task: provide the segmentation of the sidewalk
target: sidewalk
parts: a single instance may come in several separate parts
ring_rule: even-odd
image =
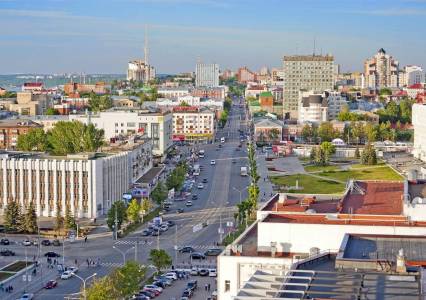
[[[268,172],[265,157],[257,154],[256,156],[258,169],[258,173],[260,177],[258,184],[260,190],[259,197],[259,202],[266,201],[271,197],[271,193],[273,193],[272,185],[268,178]]]

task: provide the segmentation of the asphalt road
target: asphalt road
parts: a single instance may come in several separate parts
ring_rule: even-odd
[[[226,142],[222,144],[223,148],[218,148],[218,143],[196,146],[200,149],[205,149],[205,158],[196,161],[204,167],[191,193],[198,195],[198,200],[193,200],[193,207],[186,207],[184,201],[174,203],[170,214],[163,215],[165,220],[174,220],[177,224],[159,237],[141,237],[141,229],[125,238],[115,241],[110,237],[89,238],[88,242],[80,241],[65,244],[64,250],[65,258],[65,265],[75,265],[75,259],[79,268],[78,276],[85,278],[97,272],[97,277],[106,275],[123,263],[123,254],[113,247],[114,245],[123,252],[127,251],[125,259],[136,259],[142,263],[147,263],[148,255],[150,250],[157,247],[164,249],[170,253],[174,259],[174,264],[198,264],[194,261],[190,262],[188,254],[180,254],[175,251],[175,246],[192,246],[198,251],[202,252],[212,247],[221,239],[218,230],[221,226],[225,233],[231,229],[225,225],[227,221],[232,221],[236,205],[240,200],[240,193],[236,190],[241,190],[242,199],[248,196],[245,189],[249,181],[249,177],[240,177],[240,166],[247,166],[247,156],[246,147],[238,148],[240,137],[238,130],[245,127],[244,117],[245,113],[241,108],[233,106],[227,124],[224,128],[217,131],[217,138],[226,137]],[[28,288],[32,292],[36,292],[35,299],[62,299],[67,295],[79,292],[82,282],[77,277],[66,280],[58,279],[58,287],[51,290],[35,291],[42,286],[39,273]],[[23,292],[15,288],[15,294],[0,294],[1,299],[16,299]],[[43,282],[57,276],[56,271],[50,269],[44,274]],[[62,254],[62,247],[52,247],[41,250],[42,255],[47,251],[55,251]],[[15,248],[20,258],[24,257],[23,246],[9,246]],[[99,257],[100,266],[87,266],[87,259],[97,261]],[[208,226],[194,232],[194,226],[207,221]],[[35,246],[31,249],[27,247],[27,256],[37,255]],[[197,189],[197,183],[206,177],[207,181],[202,189]],[[201,264],[215,265],[215,258],[209,258]],[[15,286],[22,286],[22,278],[18,278],[13,281]],[[180,207],[184,208],[184,213],[180,214],[174,213]],[[216,165],[209,165],[212,159],[216,160]],[[46,260],[42,259],[44,265]],[[137,251],[133,247],[137,247]]]

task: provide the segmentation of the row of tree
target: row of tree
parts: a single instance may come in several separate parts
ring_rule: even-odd
[[[328,165],[330,161],[331,155],[335,153],[336,149],[334,145],[330,142],[322,142],[320,146],[316,146],[312,147],[310,154],[310,159],[311,163],[312,163],[319,166],[323,166]]]
[[[402,125],[397,122],[393,129],[390,121],[377,124],[362,122],[357,122],[353,121],[345,127],[343,132],[336,130],[330,122],[322,122],[319,126],[306,124],[302,129],[301,135],[304,141],[306,142],[315,144],[326,141],[331,141],[336,138],[340,138],[350,144],[361,144],[372,143],[376,141],[382,141],[386,140],[397,141],[404,141],[412,139],[412,132],[408,130],[401,130]]]
[[[140,203],[137,199],[132,199],[128,206],[124,201],[120,200],[114,202],[111,207],[107,214],[107,224],[110,229],[114,229],[116,217],[117,219],[117,230],[121,229],[123,223],[128,221],[134,223],[139,223],[144,214],[148,213],[151,208],[151,202],[147,199],[143,199]]]
[[[103,130],[96,129],[93,124],[86,125],[80,122],[74,121],[60,121],[54,125],[53,129],[52,129],[47,132],[40,128],[31,129],[27,134],[18,135],[17,148],[22,151],[36,151],[49,152],[55,155],[64,155],[82,152],[95,152],[103,143]]]
[[[237,205],[238,211],[234,216],[240,225],[245,223],[247,227],[247,222],[250,218],[254,218],[254,215],[257,209],[257,204],[259,193],[258,181],[260,177],[257,172],[257,164],[255,156],[255,148],[253,143],[249,143],[248,148],[248,160],[249,166],[250,184],[248,188],[248,197]]]

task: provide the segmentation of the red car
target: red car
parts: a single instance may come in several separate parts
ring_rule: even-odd
[[[150,291],[148,292],[154,293],[155,297],[156,296],[160,295],[160,292],[158,290],[147,288],[142,289],[145,291]]]
[[[57,281],[53,280],[50,280],[46,283],[45,288],[46,289],[51,289],[56,287],[57,285]]]

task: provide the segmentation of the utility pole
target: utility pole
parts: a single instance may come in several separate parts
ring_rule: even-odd
[[[222,214],[220,211],[220,226],[219,231],[220,237],[220,241],[222,244],[223,235],[222,220]]]
[[[161,249],[160,248],[160,240],[159,235],[160,237],[160,232],[158,232],[157,239],[157,250]]]
[[[177,236],[177,229],[178,225],[176,225],[175,228],[175,248],[174,246],[175,250],[175,264],[177,264],[178,258],[177,260],[178,251]]]
[[[137,239],[135,245],[135,262],[137,262],[137,258],[138,246],[139,241],[137,237]]]
[[[117,210],[117,206],[115,206],[115,222],[114,220],[115,224],[114,228],[115,238],[113,239],[117,240],[118,238],[118,225]]]

